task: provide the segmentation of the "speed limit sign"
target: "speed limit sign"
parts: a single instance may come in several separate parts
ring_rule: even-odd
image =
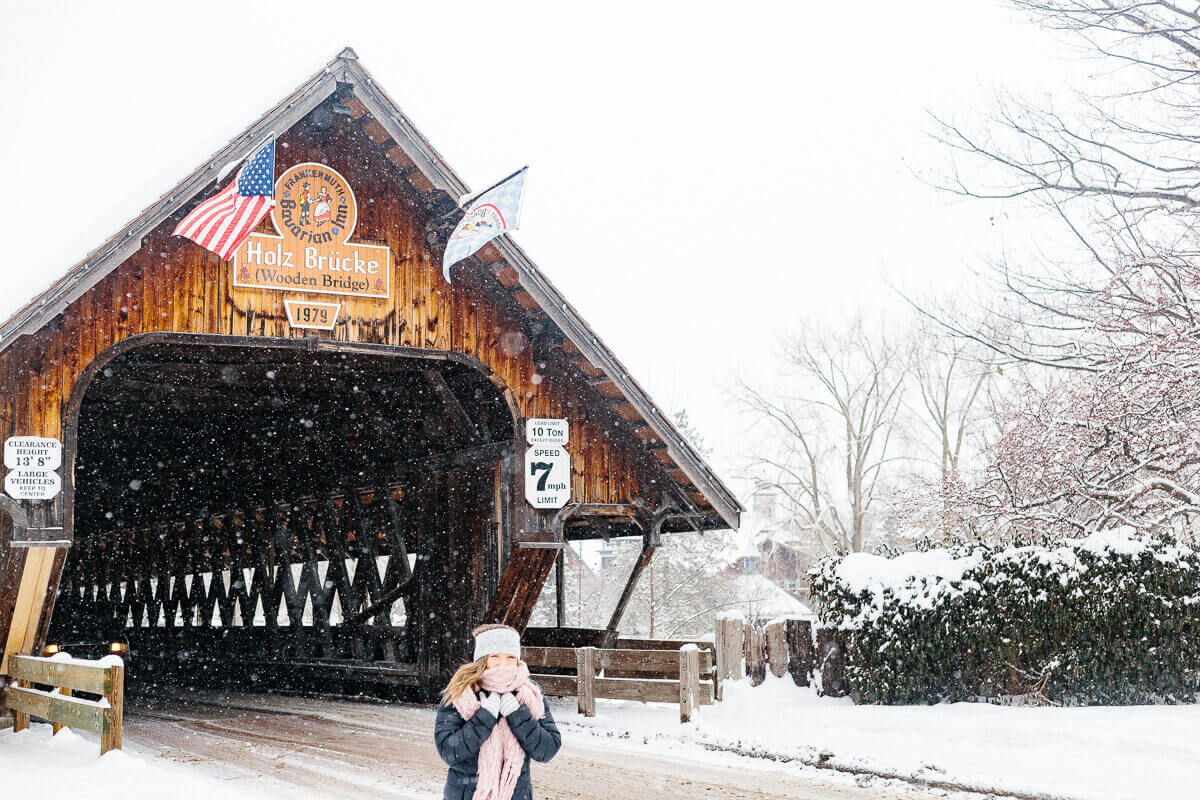
[[[571,470],[569,453],[562,447],[557,445],[541,445],[528,448],[525,455],[525,494],[528,503],[535,508],[561,508],[569,501],[571,489]]]

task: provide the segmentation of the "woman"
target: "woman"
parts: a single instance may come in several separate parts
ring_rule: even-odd
[[[520,640],[518,631],[506,625],[485,625],[475,629],[474,661],[460,666],[444,690],[435,725],[435,741],[440,757],[450,766],[442,800],[532,800],[529,761],[548,762],[559,749],[561,738],[541,689],[530,678],[527,665],[520,661]]]

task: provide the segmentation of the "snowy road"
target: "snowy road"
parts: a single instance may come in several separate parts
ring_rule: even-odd
[[[440,798],[445,769],[431,742],[433,711],[425,707],[277,697],[205,695],[199,699],[159,698],[139,701],[127,712],[126,745],[163,759],[189,764],[231,781],[244,791],[261,787],[261,794],[287,796],[300,787],[312,798],[342,798],[365,789],[378,798]],[[756,759],[699,750],[689,753],[641,752],[634,742],[601,742],[565,727],[563,749],[550,764],[534,765],[535,797],[546,800],[583,797],[610,800],[646,800],[663,797],[751,800],[893,800],[931,797],[921,791],[880,785],[858,786],[848,776],[824,774]]]

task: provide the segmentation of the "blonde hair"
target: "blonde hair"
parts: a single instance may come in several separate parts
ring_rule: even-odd
[[[464,664],[457,669],[442,692],[442,702],[449,704],[466,690],[476,690],[483,673],[487,669],[488,657],[485,656],[478,660]]]
[[[473,691],[477,690],[480,679],[487,667],[488,657],[484,655],[482,658],[464,664],[458,668],[441,694],[443,702],[449,704],[464,691],[469,689]],[[495,623],[479,625],[471,631],[472,636],[477,636],[484,631],[500,628],[506,628],[514,630],[511,626]]]

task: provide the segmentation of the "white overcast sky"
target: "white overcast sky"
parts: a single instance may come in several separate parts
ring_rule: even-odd
[[[953,201],[913,175],[946,166],[948,156],[928,138],[928,111],[955,117],[986,108],[996,90],[1035,98],[1087,80],[1087,70],[1057,41],[995,0],[737,3],[671,2],[542,3],[276,2],[0,2],[1,212],[5,236],[0,268],[0,317],[40,291],[348,44],[470,187],[478,189],[525,163],[531,164],[519,241],[666,410],[686,407],[716,452],[713,464],[728,477],[740,461],[740,426],[725,395],[736,375],[770,375],[777,337],[807,320],[834,326],[850,315],[904,314],[883,276],[918,290],[961,286],[978,259],[1020,245],[1017,229],[987,203]]]

